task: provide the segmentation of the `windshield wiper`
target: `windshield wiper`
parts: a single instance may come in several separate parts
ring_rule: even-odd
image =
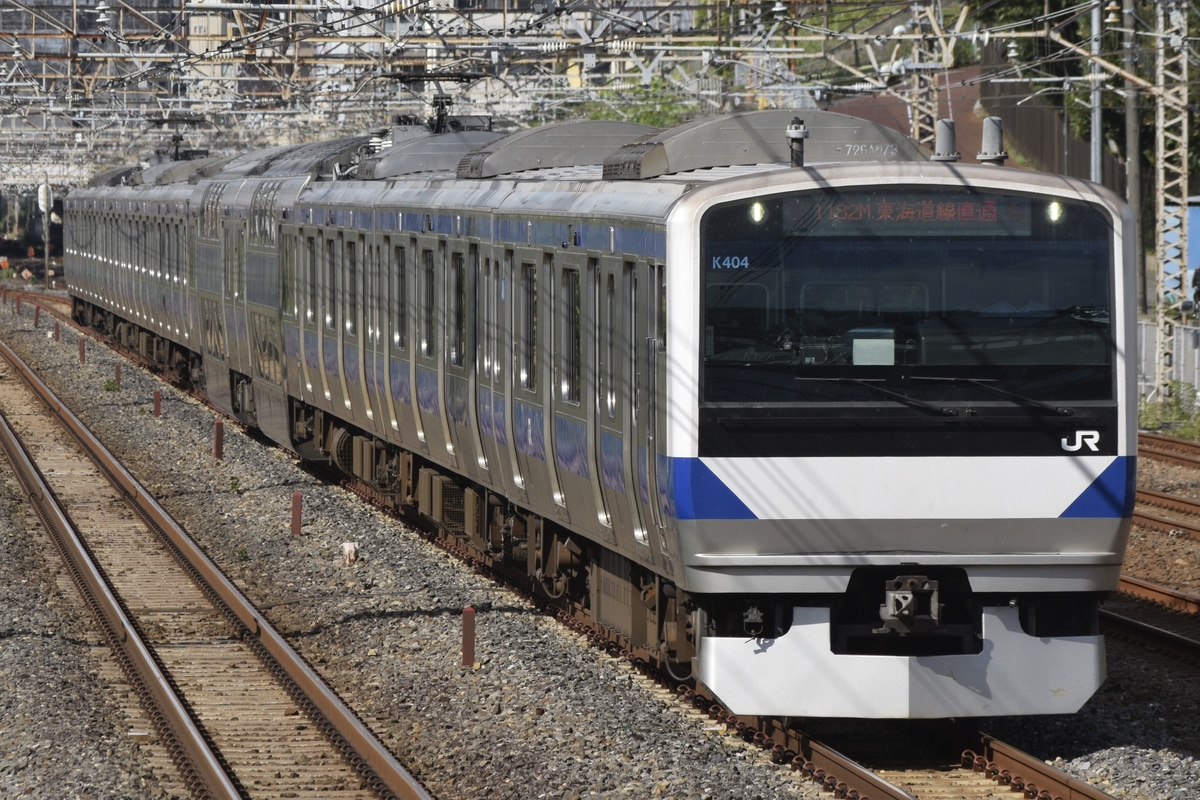
[[[920,376],[910,376],[909,379],[916,381],[920,380],[967,384],[978,387],[1021,404],[1064,416],[1074,416],[1074,410],[1066,407],[1056,406],[1038,400],[1014,393],[996,386],[991,385],[992,381],[978,379],[954,377]]]
[[[796,376],[795,381],[830,381],[853,384],[894,400],[903,404],[943,416],[956,416],[960,413],[954,409],[939,406],[917,399],[905,394],[878,386],[873,382],[858,378],[836,377],[831,378]]]

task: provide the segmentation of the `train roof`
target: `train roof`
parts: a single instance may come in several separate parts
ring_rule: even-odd
[[[168,162],[143,168],[125,167],[96,175],[89,186],[154,185],[258,177],[270,178],[305,177],[315,181],[364,180],[394,180],[417,175],[466,181],[502,178],[510,180],[582,180],[641,181],[680,175],[690,180],[749,169],[784,166],[792,163],[788,128],[801,122],[809,134],[804,141],[804,163],[809,165],[862,162],[927,161],[929,152],[901,133],[880,124],[842,114],[810,109],[783,109],[703,117],[665,130],[620,121],[583,121],[552,124],[505,135],[490,130],[462,129],[438,134],[421,125],[397,125],[388,141],[381,134],[352,136],[297,145],[283,145],[230,157]]]
[[[792,157],[789,128],[799,123],[806,129],[805,164],[928,160],[929,154],[914,141],[895,130],[869,121],[827,111],[786,109],[703,117],[663,131],[624,122],[584,122],[559,124],[517,132],[465,156],[455,174],[461,180],[513,177],[536,170],[537,179],[567,177],[566,169],[578,179],[643,180],[713,169],[791,165]]]

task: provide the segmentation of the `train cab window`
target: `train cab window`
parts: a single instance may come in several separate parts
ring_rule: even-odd
[[[345,331],[347,335],[357,336],[358,304],[358,250],[356,242],[350,241],[345,243],[345,279],[344,283],[345,305]]]
[[[1116,350],[1110,323],[1114,295],[1112,221],[1098,206],[1053,197],[975,189],[967,190],[901,186],[831,189],[740,201],[709,210],[701,224],[702,323],[701,334],[703,399],[712,403],[875,403],[907,405],[918,413],[959,404],[975,413],[985,404],[1005,413],[1015,397],[1056,407],[1071,401],[1111,401]]]
[[[560,366],[562,399],[568,403],[577,404],[581,402],[582,358],[582,336],[580,274],[578,269],[563,269],[561,273],[561,294],[560,301],[562,330],[559,354],[561,361]]]

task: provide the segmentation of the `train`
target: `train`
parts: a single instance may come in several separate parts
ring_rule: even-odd
[[[896,130],[829,110],[735,111],[660,129],[618,121],[574,121],[504,132],[486,116],[397,117],[378,130],[245,153],[132,164],[100,174],[65,198],[65,273],[75,319],[204,394],[215,407],[302,458],[331,466],[383,503],[423,518],[476,557],[509,569],[615,644],[682,681],[693,680],[737,715],[901,719],[1076,713],[1106,678],[1098,605],[1118,580],[1130,524],[1136,471],[1134,218],[1118,196],[1090,182],[1004,166],[1002,145],[986,142],[978,164],[921,146]]]

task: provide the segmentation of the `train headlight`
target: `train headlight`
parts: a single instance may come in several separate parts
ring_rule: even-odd
[[[767,211],[765,205],[761,202],[753,202],[749,208],[749,216],[751,221],[756,224],[762,223],[765,219],[767,215]]]
[[[1061,220],[1063,213],[1063,207],[1061,203],[1057,201],[1051,201],[1047,207],[1047,216],[1050,221],[1056,223]]]

